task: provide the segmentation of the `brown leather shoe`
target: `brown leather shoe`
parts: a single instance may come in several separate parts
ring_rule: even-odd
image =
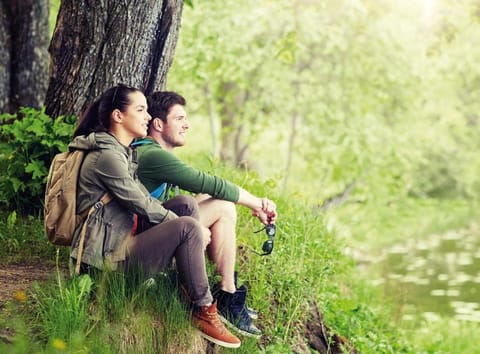
[[[241,343],[240,339],[228,331],[217,315],[216,301],[209,306],[204,306],[194,309],[192,316],[192,322],[200,331],[200,335],[211,342],[227,348],[239,348]]]

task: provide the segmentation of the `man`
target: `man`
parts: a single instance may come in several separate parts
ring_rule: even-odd
[[[210,230],[210,240],[206,240],[208,257],[214,262],[221,279],[216,293],[218,313],[244,335],[258,336],[262,333],[253,323],[245,303],[247,288],[243,285],[237,289],[235,275],[236,243],[236,224],[237,216],[235,204],[243,205],[252,210],[252,215],[258,218],[265,225],[275,222],[277,215],[275,202],[255,196],[244,189],[220,177],[202,172],[184,163],[170,152],[175,148],[185,145],[185,134],[189,127],[185,110],[186,100],[180,95],[174,92],[157,92],[148,97],[148,111],[152,118],[149,125],[148,136],[135,142],[138,154],[138,173],[140,179],[150,192],[161,200],[165,200],[172,186],[195,193],[199,203],[200,219],[201,224]]]

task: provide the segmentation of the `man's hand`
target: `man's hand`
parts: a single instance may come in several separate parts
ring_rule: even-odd
[[[252,215],[256,217],[265,225],[269,224],[274,223],[277,218],[278,215],[276,211],[276,204],[272,201],[267,198],[261,198],[261,208],[252,209]]]

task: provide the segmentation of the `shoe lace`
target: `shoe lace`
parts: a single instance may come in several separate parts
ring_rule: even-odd
[[[223,328],[224,326],[222,322],[220,320],[216,312],[211,312],[207,310],[206,312],[205,310],[205,315],[213,326],[217,328]]]
[[[250,323],[251,321],[251,320],[250,316],[249,316],[245,305],[243,305],[240,311],[240,314],[241,320],[247,323]]]

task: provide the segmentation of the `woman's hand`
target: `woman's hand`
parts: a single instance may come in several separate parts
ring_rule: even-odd
[[[201,226],[203,238],[203,240],[204,250],[210,244],[211,240],[211,233],[210,229],[204,226]]]

